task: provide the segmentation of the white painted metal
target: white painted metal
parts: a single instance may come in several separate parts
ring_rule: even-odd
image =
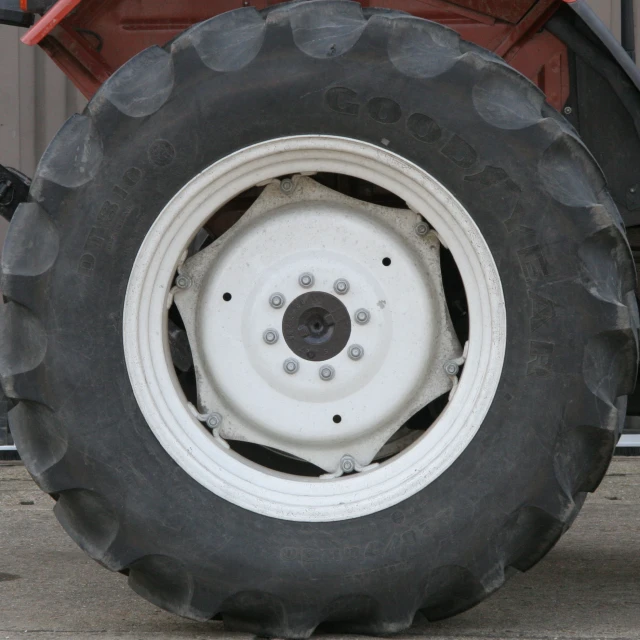
[[[396,430],[419,409],[451,389],[453,383],[442,366],[463,353],[448,316],[440,270],[440,245],[434,232],[421,237],[414,232],[420,217],[409,209],[393,209],[359,201],[336,192],[303,175],[293,177],[293,188],[283,193],[278,180],[266,186],[258,200],[231,229],[210,246],[187,260],[180,268],[180,277],[187,277],[192,285],[173,294],[192,346],[201,413],[216,411],[224,416],[219,435],[226,439],[247,441],[285,451],[332,473],[339,469],[342,456],[350,454],[362,468],[367,465]],[[271,292],[278,291],[288,303],[304,293],[297,278],[305,269],[315,274],[314,291],[336,292],[350,313],[364,307],[372,316],[366,325],[352,323],[350,342],[362,344],[368,356],[360,361],[350,358],[347,348],[324,362],[300,360],[297,375],[287,375],[281,362],[295,356],[284,339],[268,347],[264,341],[264,328],[282,325],[286,304],[276,309],[268,303]],[[392,265],[384,267],[382,260],[392,255]],[[340,415],[339,428],[332,418]]]
[[[618,448],[640,448],[640,433],[638,434],[623,434],[619,441],[617,445]]]
[[[362,516],[394,505],[425,487],[450,466],[477,433],[493,399],[502,369],[506,340],[506,318],[503,295],[497,268],[484,238],[466,210],[442,185],[426,172],[390,151],[355,140],[328,136],[300,136],[269,141],[249,147],[220,160],[188,183],[161,212],[141,246],[128,284],[124,313],[124,351],[132,388],[151,429],[173,459],[195,479],[221,497],[250,510],[277,518],[302,521],[334,521]],[[470,317],[470,334],[467,360],[455,394],[445,410],[421,438],[398,455],[370,471],[328,481],[276,473],[252,463],[224,447],[189,411],[172,367],[168,367],[167,312],[175,270],[195,233],[222,204],[256,184],[265,183],[278,176],[317,171],[346,174],[373,182],[401,197],[410,209],[423,215],[447,244],[459,268],[468,297]]]

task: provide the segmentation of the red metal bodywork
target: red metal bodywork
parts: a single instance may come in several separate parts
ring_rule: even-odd
[[[91,97],[105,80],[126,61],[146,47],[163,44],[191,25],[223,12],[245,6],[254,6],[259,9],[276,4],[277,0],[110,0],[59,0],[23,38],[26,44],[39,44],[68,76],[86,97]],[[563,2],[556,0],[360,0],[363,6],[397,9],[444,24],[458,31],[462,37],[495,52],[533,81],[545,92],[550,103],[560,110],[569,96],[569,75],[567,49],[556,37],[541,28]]]

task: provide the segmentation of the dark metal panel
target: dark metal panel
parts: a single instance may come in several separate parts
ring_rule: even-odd
[[[599,39],[620,65],[637,88],[640,89],[640,71],[633,61],[622,46],[585,0],[573,0],[575,1],[567,3],[580,17],[591,30],[595,36]]]

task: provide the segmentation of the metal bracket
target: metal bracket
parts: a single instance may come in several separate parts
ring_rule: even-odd
[[[230,445],[226,441],[220,434],[220,428],[222,425],[222,417],[217,412],[205,413],[200,413],[196,407],[192,403],[188,403],[188,408],[191,414],[199,421],[205,424],[211,431],[213,436],[220,445],[226,449],[230,449]]]
[[[12,437],[9,431],[8,420],[8,412],[10,408],[10,402],[4,393],[4,392],[0,386],[0,451],[14,450],[15,448]]]
[[[609,52],[622,68],[636,88],[640,89],[640,71],[632,58],[602,21],[591,7],[587,4],[586,0],[564,0],[567,5],[577,13],[594,35]],[[553,29],[549,30],[556,35]],[[564,40],[559,35],[559,40]]]
[[[448,396],[449,402],[453,397],[458,387],[459,379],[458,375],[459,373],[459,369],[466,361],[468,353],[469,343],[467,340],[464,347],[462,356],[451,360],[445,366],[445,371],[448,364],[454,364],[457,368],[456,374],[449,374],[449,376],[452,381],[452,387]]]
[[[16,11],[9,9],[0,8],[0,24],[12,26],[30,28],[34,23],[34,15],[20,11]]]
[[[29,191],[30,181],[27,177],[13,169],[9,169],[0,164],[0,215],[10,221],[19,204],[27,200]]]
[[[0,0],[0,24],[5,24],[10,26],[25,27],[31,27],[35,21],[35,14],[44,14],[55,2],[55,0]]]

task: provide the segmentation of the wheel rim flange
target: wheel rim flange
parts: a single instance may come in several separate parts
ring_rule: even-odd
[[[482,234],[461,204],[438,182],[421,169],[389,151],[359,141],[328,136],[300,136],[261,143],[227,156],[194,178],[170,202],[153,225],[139,251],[128,286],[124,314],[124,346],[128,372],[136,398],[154,434],[176,462],[196,480],[221,497],[257,513],[290,520],[329,521],[359,517],[394,505],[425,487],[449,467],[470,442],[484,419],[495,393],[503,363],[506,340],[506,319],[503,294],[497,269]],[[445,411],[425,435],[392,460],[369,472],[331,481],[297,478],[270,471],[232,455],[211,438],[185,407],[175,375],[167,369],[166,316],[158,312],[166,308],[167,296],[179,256],[169,266],[178,245],[184,246],[217,207],[254,184],[291,173],[320,171],[349,174],[375,183],[402,197],[413,210],[422,212],[428,202],[428,217],[456,259],[469,299],[470,333],[468,359],[456,393]]]

